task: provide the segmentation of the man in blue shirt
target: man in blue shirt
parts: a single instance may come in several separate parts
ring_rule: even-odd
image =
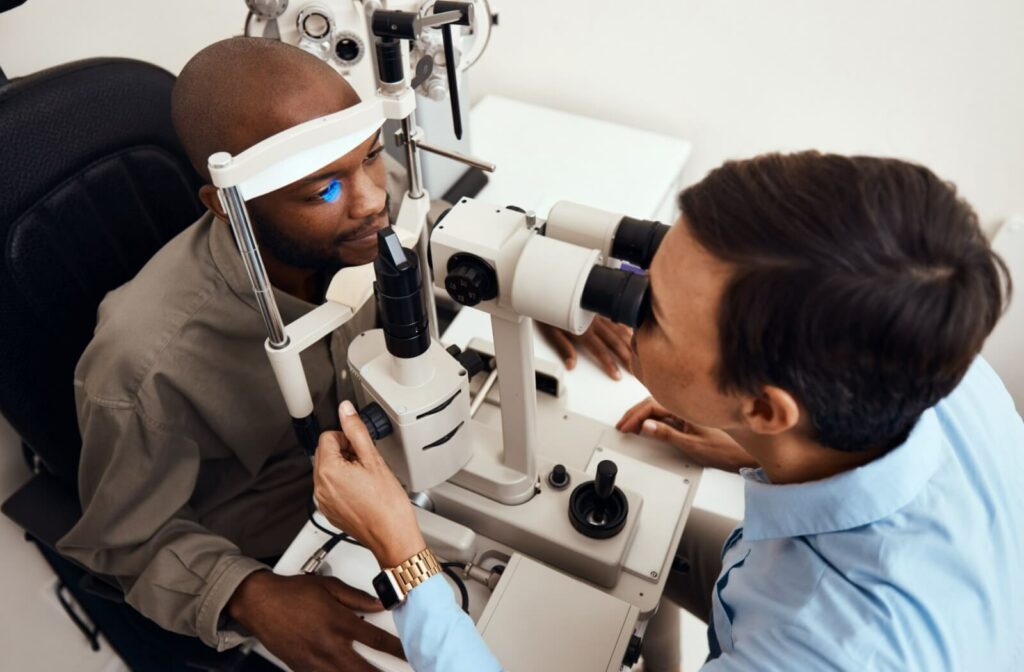
[[[708,620],[709,670],[1012,670],[1024,668],[1024,580],[1024,426],[1006,390],[978,353],[1004,308],[1010,290],[1007,269],[989,247],[969,206],[928,169],[902,161],[805,153],[726,163],[680,196],[682,217],[665,239],[651,267],[652,311],[633,338],[633,369],[654,396],[624,416],[619,429],[657,435],[706,465],[741,469],[746,482],[745,520],[722,541],[722,525],[690,525],[680,550],[695,570],[674,576],[667,593]],[[355,417],[343,412],[342,430],[322,437],[316,472],[316,496],[329,518],[368,544],[383,564],[424,546],[403,493]],[[450,591],[414,589],[395,617],[410,661],[417,671],[496,670],[467,617],[440,618],[442,631],[432,631],[433,613],[452,613]],[[714,555],[721,559],[713,574],[705,570]]]

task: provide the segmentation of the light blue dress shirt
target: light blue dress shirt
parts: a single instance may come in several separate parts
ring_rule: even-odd
[[[1024,671],[1024,426],[1003,384],[988,365],[979,357],[955,392],[924,413],[905,443],[865,466],[816,482],[772,486],[762,470],[745,470],[745,522],[731,534],[723,550],[723,570],[714,588],[712,622],[708,632],[711,654],[703,672],[839,670],[846,671]],[[500,669],[470,621],[456,606],[452,592],[439,576],[412,590],[406,604],[394,613],[401,639],[415,672],[489,672]]]
[[[790,485],[771,485],[762,470],[745,470],[745,521],[728,539],[723,550],[723,570],[715,586],[709,640],[712,652],[704,671],[797,670],[1001,671],[1024,670],[1024,426],[1003,384],[986,362],[978,358],[954,393],[924,413],[905,443],[865,466],[820,481]]]
[[[472,620],[456,604],[452,590],[441,575],[435,575],[410,591],[404,604],[395,609],[393,616],[408,661],[415,672],[500,672],[502,668],[479,635]]]

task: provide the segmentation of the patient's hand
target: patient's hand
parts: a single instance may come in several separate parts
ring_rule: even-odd
[[[541,333],[563,359],[567,370],[571,370],[576,366],[577,348],[581,347],[591,354],[603,370],[616,381],[622,378],[619,363],[626,371],[630,371],[631,355],[630,343],[633,332],[629,327],[613,322],[598,314],[594,319],[589,329],[583,335],[577,336],[566,331],[538,322]]]
[[[347,400],[340,407],[341,431],[323,432],[315,455],[314,478],[314,495],[320,510],[330,522],[362,543],[373,553],[382,567],[395,567],[426,547],[408,496],[381,456],[352,405]]]
[[[673,415],[650,396],[627,411],[615,427],[623,432],[639,434],[660,439],[674,446],[685,456],[700,466],[717,468],[725,471],[738,472],[740,468],[758,466],[752,457],[724,431],[695,425],[684,421]]]
[[[280,576],[268,571],[257,571],[243,580],[227,605],[228,614],[256,637],[291,669],[300,672],[316,670],[350,670],[358,672],[371,672],[376,670],[352,649],[352,643],[356,641],[404,659],[401,642],[393,635],[366,622],[352,611],[378,612],[384,609],[378,600],[333,578],[314,575]]]

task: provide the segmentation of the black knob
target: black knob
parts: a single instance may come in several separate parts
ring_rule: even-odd
[[[629,668],[633,667],[639,660],[642,650],[642,639],[636,635],[632,635],[626,650],[623,661],[623,666]]]
[[[359,43],[352,38],[344,37],[337,42],[335,46],[335,52],[339,59],[345,61],[354,61],[359,57],[361,50]]]
[[[468,306],[477,305],[482,299],[483,290],[487,279],[485,274],[481,269],[471,266],[459,266],[449,274],[446,280],[446,288],[456,301]]]
[[[495,272],[488,264],[478,257],[467,254],[456,254],[448,261],[448,274],[445,280],[445,287],[452,299],[463,305],[474,306],[481,302],[495,298],[497,294],[497,280]]]
[[[594,489],[599,501],[603,503],[608,500],[614,490],[617,473],[617,466],[612,460],[603,460],[598,464],[596,477],[594,481]]]
[[[470,379],[486,368],[486,364],[478,352],[474,351],[466,351],[457,357],[459,362],[467,372]]]
[[[623,529],[628,515],[628,501],[622,490],[616,487],[617,466],[611,460],[603,460],[598,465],[595,480],[579,484],[570,495],[569,508],[570,521],[576,530],[588,537],[599,539],[605,539],[615,536]]]
[[[449,354],[459,362],[462,367],[466,370],[470,379],[487,367],[481,355],[477,352],[472,350],[463,352],[458,346],[454,344],[445,349]]]
[[[371,438],[375,441],[382,439],[392,434],[393,428],[386,413],[380,405],[376,402],[372,402],[359,411],[359,416],[366,427]]]
[[[570,478],[564,465],[560,464],[556,464],[552,469],[548,476],[548,481],[551,486],[556,489],[563,489],[569,484]]]

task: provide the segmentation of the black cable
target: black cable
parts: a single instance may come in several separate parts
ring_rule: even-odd
[[[339,534],[333,536],[329,539],[321,546],[321,550],[328,555],[342,540],[343,542],[345,535]]]
[[[361,543],[344,532],[335,532],[324,526],[317,521],[314,514],[316,510],[311,498],[308,503],[308,515],[309,519],[315,527],[331,537],[319,549],[328,555],[341,541],[362,547]],[[466,563],[454,562],[440,563],[443,572],[453,580],[459,590],[461,598],[461,607],[464,612],[469,613],[469,596],[464,580],[453,570],[457,568],[466,570]]]
[[[440,564],[443,571],[448,576],[454,581],[460,593],[461,599],[461,607],[464,612],[469,613],[469,596],[464,580],[453,570],[457,568],[465,570],[467,566],[463,563],[457,562],[445,562]]]
[[[315,517],[316,508],[312,499],[307,500],[307,511],[310,522],[318,529],[332,537],[339,536],[345,533],[339,533],[327,528],[318,522]]]
[[[310,521],[316,528],[330,536],[330,539],[320,548],[328,552],[334,548],[338,542],[343,541],[358,546],[363,545],[355,539],[344,532],[336,532],[326,527],[317,521],[314,515],[316,511],[315,506],[311,498],[307,504],[308,517]]]

